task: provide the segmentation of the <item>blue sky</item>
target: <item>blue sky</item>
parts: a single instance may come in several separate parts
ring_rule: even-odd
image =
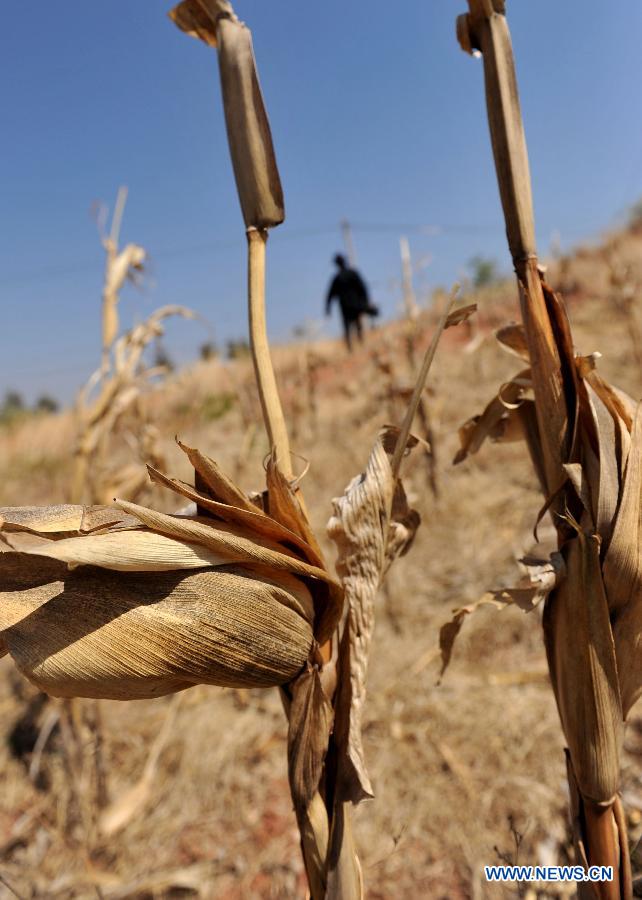
[[[165,15],[170,4],[157,0],[111,0],[107,3],[66,0],[61,4],[11,4],[4,10],[1,57],[6,71],[0,89],[4,123],[0,187],[5,215],[0,245],[1,351],[0,392],[13,386],[32,399],[44,390],[65,401],[99,362],[99,305],[103,259],[90,209],[96,199],[112,204],[119,184],[130,187],[122,239],[142,243],[151,253],[152,267],[145,290],[125,289],[120,305],[125,325],[164,303],[187,303],[212,321],[218,342],[246,334],[244,236],[224,131],[215,52],[179,32]],[[284,187],[287,220],[271,234],[268,267],[268,319],[272,338],[282,341],[305,319],[319,319],[334,252],[341,249],[340,219],[353,221],[358,262],[385,316],[395,315],[399,300],[399,234],[407,233],[415,260],[430,254],[432,262],[422,275],[423,288],[453,282],[472,255],[489,255],[509,269],[484,110],[482,64],[462,54],[454,38],[454,17],[466,9],[464,0],[410,0],[393,5],[377,0],[309,4],[283,0],[237,0],[236,13],[250,25]],[[642,6],[639,1],[507,0],[532,169],[540,253],[545,254],[556,230],[565,246],[595,237],[624,218],[628,206],[642,194],[642,120],[639,95]],[[177,361],[192,359],[207,335],[193,322],[170,325],[166,346]],[[438,233],[420,229],[421,224],[441,226]],[[334,321],[324,333],[337,333]]]

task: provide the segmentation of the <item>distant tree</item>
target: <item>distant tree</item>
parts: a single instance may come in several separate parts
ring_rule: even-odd
[[[10,390],[6,392],[3,404],[3,408],[18,411],[25,411],[25,403],[22,396],[18,391]]]
[[[39,396],[34,405],[34,411],[40,413],[53,413],[57,412],[59,408],[59,404],[54,398],[47,394]]]
[[[206,361],[216,358],[219,354],[218,348],[213,341],[207,341],[201,345],[199,349],[199,353],[201,360]]]
[[[162,342],[157,341],[155,346],[153,363],[154,367],[163,368],[170,372],[175,370],[175,366],[173,360],[172,360]]]
[[[629,212],[629,225],[633,230],[638,231],[642,229],[642,198],[640,198],[631,208]]]
[[[475,256],[469,262],[467,267],[471,273],[471,278],[474,288],[478,289],[489,285],[497,281],[499,276],[497,264],[493,259],[480,256]]]
[[[4,400],[0,406],[0,422],[5,423],[10,422],[18,416],[23,414],[26,410],[25,402],[22,396],[19,392],[12,390],[8,390],[5,394]]]
[[[228,340],[226,343],[226,355],[229,360],[244,358],[248,356],[250,352],[249,342],[244,338],[242,339]]]

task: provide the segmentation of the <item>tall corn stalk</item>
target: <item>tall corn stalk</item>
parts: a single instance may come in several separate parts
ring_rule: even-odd
[[[578,861],[585,866],[612,866],[614,881],[578,885],[580,896],[614,900],[633,896],[625,821],[618,793],[623,721],[642,690],[642,551],[640,515],[642,412],[631,399],[602,380],[595,370],[596,358],[576,355],[563,301],[544,282],[538,266],[528,160],[504,0],[469,0],[469,13],[457,19],[457,34],[463,50],[482,52],[490,132],[509,245],[517,277],[523,328],[510,327],[497,333],[501,342],[526,361],[529,367],[503,387],[481,415],[467,423],[461,431],[462,447],[457,461],[478,450],[485,438],[508,439],[518,433],[526,440],[546,501],[556,526],[559,550],[547,563],[531,566],[531,586],[497,593],[496,599],[531,607],[544,597],[544,637],[551,679],[567,744],[567,763],[573,830]],[[467,607],[441,633],[445,664]]]
[[[303,855],[312,897],[361,897],[362,877],[352,834],[350,804],[372,794],[359,749],[356,765],[346,750],[346,743],[360,739],[352,710],[350,652],[354,638],[346,625],[340,644],[338,634],[320,645],[308,672],[281,689],[283,701],[289,721],[289,758],[290,786],[300,831]],[[284,221],[283,196],[268,122],[259,87],[249,29],[239,22],[227,0],[184,0],[171,14],[181,28],[217,48],[228,139],[248,244],[248,307],[251,349],[263,415],[275,467],[288,480],[293,479],[288,436],[269,352],[265,318],[265,253],[268,229]],[[300,490],[295,488],[299,524],[321,562],[320,551],[306,521],[305,508]],[[340,510],[331,524],[337,542],[347,541]],[[364,679],[367,650],[367,641],[359,652],[360,682]],[[335,717],[335,729],[331,733],[331,720]],[[381,564],[376,573],[382,577]]]
[[[146,348],[163,334],[163,321],[171,315],[194,318],[194,314],[185,307],[175,305],[158,308],[149,318],[121,336],[118,311],[121,291],[127,280],[137,284],[143,272],[147,254],[142,246],[131,243],[119,250],[119,238],[128,192],[126,187],[121,187],[118,192],[109,234],[103,231],[103,214],[99,221],[100,236],[106,253],[105,271],[102,295],[101,364],[78,393],[75,408],[78,431],[75,450],[75,460],[70,497],[72,504],[87,501],[94,503],[109,502],[116,493],[135,500],[147,487],[146,479],[140,476],[140,470],[116,468],[111,462],[111,437],[126,415],[133,414],[135,439],[145,460],[161,464],[158,436],[154,426],[146,419],[141,402],[141,395],[150,378],[166,373],[162,367],[146,367],[143,363],[143,354]]]

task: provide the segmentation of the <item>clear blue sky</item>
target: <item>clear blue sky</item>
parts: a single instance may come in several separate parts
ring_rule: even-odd
[[[165,0],[112,0],[108,3],[67,0],[63,3],[7,4],[3,11],[2,48],[3,163],[0,177],[4,214],[0,252],[0,290],[2,315],[0,392],[14,386],[31,399],[45,390],[66,401],[99,361],[99,304],[103,259],[89,207],[97,199],[112,203],[119,183],[130,187],[122,238],[146,245],[152,257],[152,277],[144,293],[128,288],[122,295],[121,312],[126,324],[169,301],[189,304],[213,321],[218,341],[245,334],[244,237],[224,132],[215,52],[179,32],[168,19]],[[358,262],[386,316],[394,315],[399,298],[390,282],[399,277],[398,236],[406,230],[414,257],[432,254],[432,264],[423,274],[425,285],[450,284],[474,254],[489,255],[509,269],[485,118],[481,63],[462,54],[454,38],[454,17],[465,9],[465,0],[415,0],[394,4],[380,0],[327,0],[322,4],[281,0],[237,0],[236,11],[251,27],[286,197],[287,222],[271,234],[269,262],[269,328],[274,339],[287,339],[294,325],[319,317],[334,254],[341,246],[339,219],[353,220]],[[540,252],[545,253],[556,230],[566,247],[616,224],[642,191],[642,113],[639,94],[642,5],[639,1],[507,0],[532,168]],[[193,357],[205,336],[195,324],[170,325],[167,348],[181,362]],[[396,226],[443,225],[438,235]]]

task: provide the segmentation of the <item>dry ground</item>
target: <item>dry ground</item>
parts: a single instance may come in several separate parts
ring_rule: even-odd
[[[364,743],[377,798],[357,810],[356,828],[369,899],[409,898],[498,898],[520,896],[515,888],[491,888],[483,879],[481,866],[504,859],[547,864],[568,860],[567,796],[562,737],[546,671],[538,612],[483,610],[466,622],[444,681],[439,685],[438,632],[454,607],[476,600],[486,589],[510,584],[517,576],[516,558],[533,548],[532,527],[541,502],[522,445],[489,446],[457,468],[452,466],[459,424],[478,411],[520,363],[501,351],[491,335],[495,325],[517,316],[515,289],[510,283],[480,292],[478,323],[471,332],[447,333],[433,370],[429,402],[436,438],[438,498],[430,491],[427,464],[421,453],[408,467],[407,483],[424,521],[411,553],[397,564],[381,597],[371,665]],[[127,828],[109,840],[87,842],[74,821],[60,735],[53,734],[37,786],[26,775],[30,757],[16,759],[5,740],[0,745],[0,898],[13,896],[8,886],[25,898],[291,898],[306,896],[295,824],[287,791],[284,718],[276,691],[237,692],[203,687],[185,693],[155,778],[152,802]],[[378,426],[402,415],[403,403],[389,389],[410,382],[405,325],[394,324],[370,333],[365,347],[349,358],[337,343],[279,348],[276,357],[296,451],[311,463],[303,487],[318,533],[323,535],[332,500],[364,465]],[[166,440],[167,470],[174,475],[188,475],[173,434],[209,453],[248,490],[260,486],[266,442],[252,424],[258,413],[247,360],[226,366],[215,361],[179,373],[164,392],[150,395],[147,402]],[[608,248],[630,263],[638,300],[642,300],[642,237],[624,233],[551,269],[551,281],[566,288],[577,345],[583,352],[602,351],[601,371],[635,396],[642,396],[642,378],[626,316],[616,309],[617,289],[609,281]],[[71,414],[29,421],[0,431],[0,501],[1,505],[59,502],[65,498],[74,434]],[[172,700],[101,703],[108,792],[112,800],[136,781]],[[622,786],[633,837],[638,838],[642,811],[642,713],[628,727]],[[3,660],[0,707],[7,734],[35,693]],[[418,324],[421,347],[429,340],[434,320],[427,312]],[[114,445],[114,460],[129,462],[123,435]],[[169,502],[155,492],[153,503]],[[517,854],[515,832],[522,836]]]

